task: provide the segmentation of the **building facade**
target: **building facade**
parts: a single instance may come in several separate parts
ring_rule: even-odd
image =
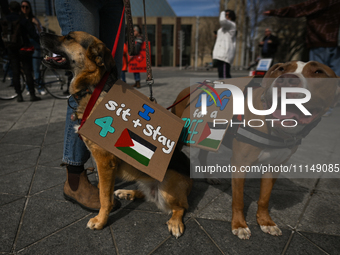
[[[148,37],[151,47],[151,60],[153,66],[180,66],[179,33],[181,29],[184,33],[184,42],[182,54],[182,66],[195,66],[195,48],[196,28],[198,24],[196,17],[177,17],[175,13],[166,0],[146,0],[147,28]],[[61,30],[59,26],[51,0],[31,0],[34,11],[44,27],[57,34],[61,34]],[[133,19],[133,23],[141,26],[144,34],[144,22],[142,1],[138,0],[130,0]],[[201,66],[208,62],[212,62],[211,55],[212,45],[211,41],[208,45],[199,48],[199,57],[198,66]],[[199,31],[203,29],[207,23],[211,23],[211,19],[215,24],[218,19],[217,17],[201,17],[199,20]],[[213,36],[213,32],[217,27],[208,32],[210,34],[200,36],[200,45],[205,44],[205,36],[209,37],[209,42]]]

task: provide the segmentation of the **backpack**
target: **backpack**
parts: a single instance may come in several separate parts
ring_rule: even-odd
[[[5,47],[9,49],[18,49],[22,47],[23,45],[23,40],[22,36],[21,31],[20,19],[13,21],[1,20],[0,22],[2,31],[1,36],[3,42]]]

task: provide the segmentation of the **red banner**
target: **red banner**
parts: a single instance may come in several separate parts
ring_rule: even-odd
[[[141,48],[139,54],[135,56],[128,56],[129,61],[128,62],[128,72],[133,73],[146,73],[146,44],[144,41],[141,46]],[[150,54],[151,54],[150,43],[151,42],[148,42],[149,46],[149,50]],[[151,55],[150,56],[150,61],[151,59]]]

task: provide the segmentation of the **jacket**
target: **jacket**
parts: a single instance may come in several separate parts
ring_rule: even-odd
[[[279,41],[277,37],[271,34],[267,39],[272,41],[272,43],[268,43],[267,47],[267,52],[264,54],[274,54],[277,50],[278,44],[279,46]],[[263,50],[263,45],[259,45],[259,47],[262,47],[262,53],[264,53]],[[265,36],[262,41],[264,41],[266,38],[266,36]]]
[[[340,0],[308,0],[308,1],[276,10],[270,10],[269,13],[270,16],[286,17],[306,17],[307,21],[307,30],[306,43],[308,48],[325,47],[336,47],[337,45],[340,21]]]
[[[24,17],[17,13],[13,13],[13,12],[6,16],[7,21],[12,22],[20,19],[21,34],[22,36],[24,45],[22,46],[26,47],[31,46],[31,44],[29,38],[31,38],[35,41],[40,44],[40,38],[36,31],[34,24],[30,21]]]
[[[213,59],[221,60],[230,64],[232,64],[233,61],[235,56],[236,48],[236,26],[235,22],[226,19],[225,15],[225,11],[222,11],[219,19],[221,27],[217,32],[217,36],[215,44],[213,51]]]

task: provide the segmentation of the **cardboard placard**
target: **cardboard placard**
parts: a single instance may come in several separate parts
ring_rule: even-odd
[[[146,44],[144,41],[141,46],[139,54],[135,56],[128,56],[129,61],[128,62],[128,72],[133,73],[146,73]],[[149,48],[150,58],[150,62],[151,60],[151,55],[150,42],[148,42]]]
[[[206,85],[198,84],[192,85],[190,91],[194,93],[190,94],[190,99],[181,117],[185,122],[185,124],[179,141],[189,145],[210,151],[218,151],[228,127],[229,127],[230,121],[233,117],[233,95],[229,89],[223,88],[218,88],[224,85],[235,85],[243,92],[245,88],[250,82],[252,78],[231,78],[233,79],[222,80],[214,82],[207,82]],[[206,93],[207,105],[206,109],[208,114],[202,116],[202,95]],[[228,120],[228,124],[223,124],[223,121],[216,125],[212,124],[214,120]]]
[[[122,81],[118,80],[94,111],[91,114],[79,132],[79,133],[113,154],[145,173],[158,180],[162,181],[182,130],[184,122],[178,117],[171,113],[161,106],[152,102],[144,95],[126,84]]]

